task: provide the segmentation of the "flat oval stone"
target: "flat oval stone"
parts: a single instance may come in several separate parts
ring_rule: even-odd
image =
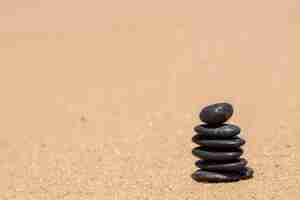
[[[238,173],[224,173],[207,171],[199,169],[200,170],[198,170],[192,174],[192,177],[195,181],[200,182],[228,182],[239,181],[240,179],[240,177]]]
[[[213,104],[203,108],[199,115],[200,120],[206,123],[211,124],[220,124],[226,122],[233,114],[233,108],[231,104],[227,103],[216,103],[218,104]]]
[[[204,137],[210,138],[214,138],[223,139],[231,138],[237,135],[241,132],[241,130],[238,126],[231,124],[212,125],[205,124],[201,124],[195,127],[194,126],[194,131],[196,132],[200,135]]]
[[[195,156],[204,160],[219,161],[233,160],[237,159],[243,154],[243,150],[240,148],[230,148],[226,149],[210,148],[202,146],[201,147],[197,147],[192,150],[192,154]]]
[[[248,162],[246,160],[242,158],[243,159],[239,159],[231,161],[223,161],[219,162],[211,161],[200,160],[195,163],[195,165],[201,169],[211,171],[239,171],[244,168],[245,168]]]
[[[229,182],[238,181],[244,179],[248,179],[252,177],[254,172],[253,169],[246,167],[244,169],[239,172],[217,172],[207,171],[200,169],[193,173],[191,176],[195,181],[200,182]]]
[[[245,144],[246,142],[246,141],[238,137],[235,137],[231,139],[212,139],[206,138],[200,135],[194,135],[192,139],[193,142],[199,145],[210,147],[221,148],[230,148],[239,147]]]

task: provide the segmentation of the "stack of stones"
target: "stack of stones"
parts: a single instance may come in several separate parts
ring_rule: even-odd
[[[253,176],[253,170],[247,166],[247,162],[244,158],[240,158],[244,151],[240,147],[246,143],[245,141],[237,136],[242,130],[237,126],[232,124],[224,124],[233,114],[233,106],[227,103],[218,103],[205,107],[200,113],[199,118],[206,124],[200,124],[193,129],[198,133],[192,138],[192,141],[200,146],[193,149],[193,155],[201,159],[195,163],[199,169],[191,175],[193,179],[199,182],[224,182],[237,181],[250,178]]]

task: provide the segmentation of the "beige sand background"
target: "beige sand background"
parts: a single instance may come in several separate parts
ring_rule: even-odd
[[[0,104],[0,199],[7,200],[78,200],[133,200],[167,200],[221,199],[225,200],[252,199],[262,200],[299,199],[300,195],[300,92],[299,88],[300,58],[300,6],[297,0],[277,1],[168,1],[115,1],[87,1],[31,0],[23,1],[0,1],[0,89],[1,93]],[[197,112],[206,104],[227,100],[235,106],[235,114],[231,121],[243,127],[242,136],[247,139],[245,154],[255,171],[255,178],[248,181],[224,184],[202,184],[194,182],[189,175],[196,169],[193,164],[196,159],[190,153],[194,146],[191,142],[193,126],[199,123]]]

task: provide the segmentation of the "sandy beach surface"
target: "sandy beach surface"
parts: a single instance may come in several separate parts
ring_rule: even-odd
[[[300,199],[300,92],[299,88],[300,58],[300,4],[297,0],[277,1],[168,1],[84,1],[33,0],[23,1],[12,0],[0,3],[0,92],[0,121],[0,200],[147,200],[280,200],[285,199],[296,200]],[[242,128],[242,137],[247,140],[244,156],[255,171],[254,179],[234,183],[220,184],[204,184],[193,181],[189,176],[196,170],[191,150],[195,146],[191,141],[194,126],[200,123],[197,112],[207,104],[224,101],[232,103],[236,109],[231,121]]]

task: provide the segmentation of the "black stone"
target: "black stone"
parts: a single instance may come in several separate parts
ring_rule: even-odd
[[[231,104],[225,103],[216,103],[218,104],[213,104],[206,107],[200,112],[199,116],[201,120],[202,121],[208,124],[220,124],[226,122],[233,114],[233,108]]]
[[[244,169],[239,172],[217,172],[207,171],[200,169],[193,173],[192,176],[193,179],[198,182],[227,182],[238,181],[242,179],[248,179],[252,177],[254,172],[253,173],[253,169],[246,167]]]
[[[198,170],[192,174],[192,177],[195,181],[200,182],[228,182],[239,181],[240,179],[240,177],[238,173],[224,173],[207,171],[199,169],[200,170]]]
[[[200,160],[195,163],[195,165],[201,169],[211,171],[238,171],[242,170],[246,166],[248,162],[244,159],[242,159],[244,158],[230,161],[222,161],[218,162],[214,161],[210,161]]]
[[[238,137],[236,137],[229,139],[214,139],[206,138],[202,136],[197,134],[192,139],[193,142],[199,145],[200,145],[208,147],[223,148],[230,148],[239,147],[245,144],[246,143],[245,140],[242,139]]]
[[[254,170],[253,169],[249,167],[247,167],[243,168],[239,173],[240,173],[240,179],[246,180],[244,179],[247,179],[252,178],[254,174]]]
[[[194,131],[198,133],[198,134],[206,137],[209,138],[226,139],[231,138],[237,135],[241,132],[241,130],[238,126],[231,124],[212,125],[205,124],[201,124],[195,127],[194,126]]]
[[[238,159],[243,153],[243,150],[240,148],[230,148],[224,149],[214,148],[210,148],[202,146],[201,147],[197,147],[192,150],[193,155],[204,160],[218,161],[222,161]]]

